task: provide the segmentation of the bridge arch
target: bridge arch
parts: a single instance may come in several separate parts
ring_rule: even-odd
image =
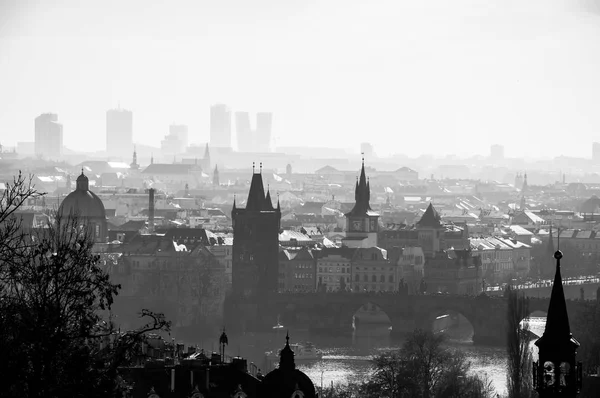
[[[435,332],[446,332],[453,328],[457,327],[461,327],[461,335],[470,340],[475,333],[476,326],[479,321],[476,316],[466,309],[461,306],[449,303],[434,306],[422,312],[422,315],[417,315],[416,326],[423,330]]]

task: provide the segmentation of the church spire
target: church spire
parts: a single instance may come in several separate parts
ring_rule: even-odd
[[[270,193],[270,188],[268,184],[267,193],[265,199],[265,209],[268,210],[274,210],[273,208],[272,201]]]
[[[136,147],[134,144],[134,149],[133,153],[132,162],[130,165],[130,168],[134,170],[140,169],[139,168],[139,166],[137,162],[137,154]]]
[[[295,363],[294,359],[295,355],[289,344],[289,331],[286,335],[286,343],[285,347],[281,350],[280,355],[280,360],[279,369],[286,371],[295,370]]]
[[[370,206],[370,185],[367,181],[364,163],[364,158],[363,158],[361,170],[360,175],[358,178],[355,188],[355,206],[349,214],[354,216],[363,215],[367,212],[372,210]]]
[[[563,256],[562,252],[559,250],[553,254],[556,261],[556,270],[550,300],[544,334],[536,343],[538,346],[545,343],[560,344],[561,341],[570,341],[571,335],[569,321],[562,282],[561,269],[560,261]]]
[[[539,350],[539,361],[534,364],[534,385],[540,397],[575,397],[581,389],[581,363],[576,362],[577,349],[580,345],[571,333],[567,308],[562,282],[560,261],[564,255],[558,250],[553,254],[556,261],[556,271],[551,293],[544,333],[535,343]]]

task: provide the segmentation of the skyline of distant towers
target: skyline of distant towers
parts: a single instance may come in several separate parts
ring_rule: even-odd
[[[116,109],[111,109],[106,112],[106,150],[107,154],[115,156],[130,156],[133,149],[133,118],[132,111],[120,108],[120,106]]]
[[[253,135],[251,126],[249,113],[247,112],[237,111],[239,112],[235,112],[235,122],[237,142],[237,147],[238,151],[242,152],[249,152],[253,146]]]
[[[216,104],[211,106],[210,111],[210,146],[214,148],[231,148],[232,146],[231,142],[232,128],[231,111],[230,107],[224,104]]]
[[[249,112],[243,111],[235,112],[237,146],[238,152],[271,152],[272,126],[273,114],[270,112],[258,112],[256,115],[256,128],[252,129]]]
[[[169,127],[169,133],[161,142],[161,152],[165,155],[172,155],[183,154],[188,146],[188,126],[181,124],[171,124]]]
[[[63,149],[63,128],[62,124],[58,122],[58,115],[54,113],[44,113],[35,118],[34,123],[34,151],[36,156],[54,159],[58,158],[62,155]]]

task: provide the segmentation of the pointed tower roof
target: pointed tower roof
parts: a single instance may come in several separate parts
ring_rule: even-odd
[[[346,216],[358,216],[377,215],[376,213],[372,213],[372,210],[369,203],[370,199],[370,186],[367,180],[365,171],[364,158],[363,158],[361,170],[360,175],[356,184],[355,191],[355,200],[356,202],[353,208]]]
[[[265,199],[265,210],[274,210],[270,193],[270,189],[268,187],[267,192]]]
[[[285,347],[281,350],[280,355],[280,360],[279,369],[286,371],[295,370],[295,363],[294,359],[295,355],[290,346],[289,345],[289,331],[286,335],[286,343]]]
[[[441,217],[437,211],[434,207],[431,202],[421,218],[417,223],[418,226],[423,227],[430,227],[437,228],[442,226]]]
[[[255,210],[259,211],[264,210],[265,198],[265,192],[261,173],[253,173],[252,179],[247,201],[246,208],[248,210]]]
[[[569,321],[560,268],[560,261],[563,256],[562,251],[556,251],[554,257],[556,260],[556,270],[547,315],[547,319],[544,332],[541,338],[537,340],[535,344],[539,347],[546,347],[554,351],[561,351],[566,348],[575,349],[580,345],[572,336],[570,329]]]
[[[277,206],[276,210],[279,212],[281,212],[280,200],[279,199],[279,194],[277,194]]]

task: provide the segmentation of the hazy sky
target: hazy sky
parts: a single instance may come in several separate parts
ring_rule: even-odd
[[[33,119],[39,113],[53,111],[64,125],[65,145],[73,149],[90,150],[105,148],[105,110],[119,105],[134,111],[134,141],[158,146],[171,122],[189,124],[191,140],[200,144],[208,139],[209,104],[219,102],[229,103],[234,110],[273,111],[276,145],[338,146],[357,149],[362,141],[372,142],[377,153],[487,154],[491,143],[504,142],[507,155],[524,156],[565,155],[590,156],[591,142],[600,139],[600,0],[192,0],[188,1],[120,0],[0,0],[0,138],[5,145],[33,140]]]

